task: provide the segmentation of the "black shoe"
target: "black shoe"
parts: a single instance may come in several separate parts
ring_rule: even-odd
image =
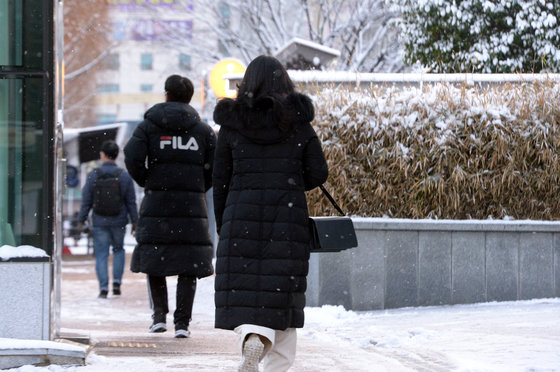
[[[121,295],[120,283],[113,283],[113,295]]]
[[[175,338],[189,338],[191,334],[189,330],[187,329],[176,329],[175,332]]]
[[[98,298],[106,299],[108,294],[108,291],[106,290],[101,290],[98,296]]]
[[[149,330],[150,333],[159,333],[166,332],[166,323],[164,322],[156,322],[154,321]]]
[[[186,338],[190,337],[190,332],[188,329],[188,323],[184,322],[177,322],[179,323],[175,323],[175,338]]]
[[[159,314],[152,314],[152,318],[153,320],[152,324],[149,329],[150,334],[151,333],[159,333],[166,332],[166,316],[165,314],[161,314],[157,313]]]

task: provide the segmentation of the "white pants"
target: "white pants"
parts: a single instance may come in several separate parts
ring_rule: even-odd
[[[265,344],[264,351],[261,359],[263,362],[264,372],[286,372],[292,365],[295,359],[297,339],[297,332],[295,328],[289,328],[283,331],[250,324],[245,324],[236,327],[234,331],[240,336],[239,343],[240,352],[242,353],[244,343],[248,335],[252,333],[260,335],[268,340]]]

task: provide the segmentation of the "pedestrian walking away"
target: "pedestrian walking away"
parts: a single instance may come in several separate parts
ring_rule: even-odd
[[[119,152],[119,147],[114,140],[102,142],[100,154],[102,165],[89,173],[85,184],[82,190],[82,201],[80,210],[77,217],[78,223],[78,230],[82,231],[91,209],[92,213],[93,241],[94,253],[96,260],[96,272],[99,283],[99,298],[107,298],[109,290],[108,260],[111,246],[113,254],[112,287],[113,295],[121,295],[121,287],[125,261],[124,239],[127,225],[130,221],[132,225],[131,231],[134,231],[138,217],[134,184],[129,174],[123,169],[118,167],[116,162]]]
[[[261,360],[266,372],[287,371],[294,362],[296,352],[297,328],[303,327],[306,283],[310,253],[310,236],[308,228],[308,213],[305,192],[322,184],[328,177],[328,168],[319,139],[310,123],[314,116],[314,109],[310,98],[294,91],[294,87],[284,67],[273,57],[259,56],[249,64],[238,90],[237,98],[220,100],[214,111],[214,121],[221,125],[218,137],[213,177],[214,189],[214,209],[219,238],[217,253],[215,287],[215,327],[232,330],[240,334],[239,343],[242,356],[239,371],[257,371]]]
[[[214,273],[212,264],[213,248],[209,230],[208,214],[205,193],[212,185],[212,174],[216,137],[212,128],[200,120],[198,113],[189,104],[194,92],[193,84],[188,78],[173,74],[165,80],[166,102],[157,104],[147,110],[142,121],[137,127],[124,149],[126,167],[137,184],[144,188],[144,197],[141,204],[136,235],[137,244],[132,254],[131,271],[147,273],[148,291],[153,312],[149,332],[163,332],[167,330],[166,320],[169,310],[166,276],[178,276],[174,316],[175,338],[185,338],[190,336],[189,324],[191,319],[197,279],[209,276]]]

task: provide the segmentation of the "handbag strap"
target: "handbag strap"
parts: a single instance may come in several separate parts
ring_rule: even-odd
[[[331,203],[340,214],[344,216],[346,215],[330,194],[323,185],[321,185],[319,186],[322,191],[327,197]]]

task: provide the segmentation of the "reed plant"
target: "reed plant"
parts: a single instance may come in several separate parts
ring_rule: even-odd
[[[441,83],[408,88],[372,87],[367,90],[356,91],[329,88],[312,92],[317,114],[313,124],[322,142],[330,170],[326,186],[348,215],[416,219],[511,219],[560,220],[560,87],[552,81],[535,83],[499,84],[484,87]],[[336,211],[318,189],[308,193],[310,215],[335,215]]]

